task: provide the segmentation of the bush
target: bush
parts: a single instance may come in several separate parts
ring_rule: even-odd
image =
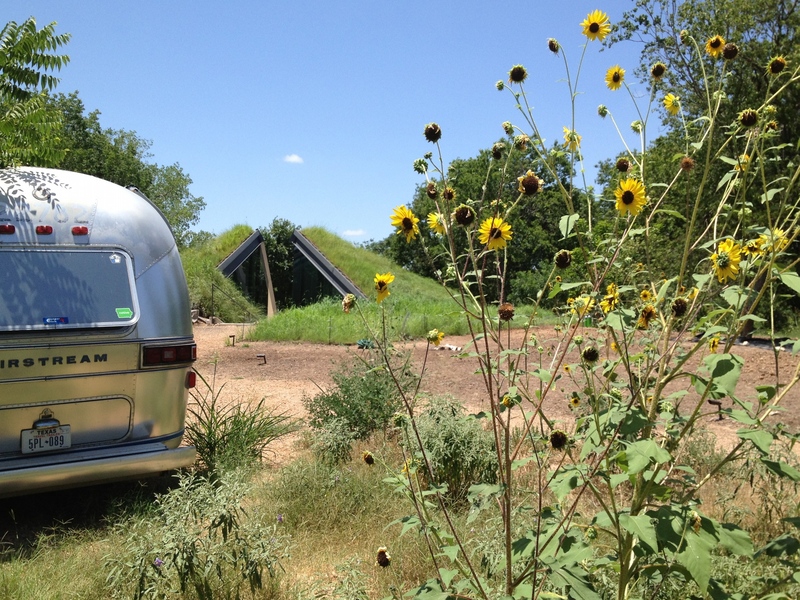
[[[345,420],[340,418],[334,418],[327,422],[320,429],[315,429],[312,435],[311,449],[316,459],[326,464],[337,465],[350,460],[352,444],[354,440],[354,435]]]
[[[374,355],[368,355],[368,359],[360,359],[349,364],[344,364],[332,374],[334,385],[331,389],[325,390],[313,397],[305,397],[302,402],[309,414],[311,427],[317,430],[324,430],[334,421],[339,421],[338,427],[343,427],[357,440],[366,439],[371,433],[385,429],[394,413],[402,407],[401,391],[409,390],[414,380],[406,368],[395,369],[399,378],[400,390],[388,370],[373,359]]]
[[[217,390],[214,385],[214,378],[210,383],[198,373],[199,378],[206,389],[192,392],[192,401],[188,407],[189,419],[187,423],[185,437],[187,442],[195,446],[201,468],[212,473],[251,465],[261,460],[265,450],[270,443],[295,430],[296,426],[288,414],[275,412],[265,406],[263,398],[255,407],[241,402],[228,403],[219,401],[225,384]]]
[[[241,503],[250,489],[240,476],[230,472],[214,481],[194,475],[182,475],[178,488],[158,497],[155,517],[125,522],[117,526],[117,532],[124,543],[119,552],[105,558],[108,573],[107,582],[115,597],[132,597],[136,600],[171,597],[179,589],[182,594],[192,593],[201,600],[212,600],[220,598],[241,598],[241,588],[246,585],[252,593],[265,588],[264,571],[272,584],[267,593],[274,592],[280,559],[288,554],[289,537],[278,533],[276,525],[268,525],[254,518],[247,518]]]
[[[427,409],[417,418],[417,428],[433,474],[425,474],[430,480],[440,485],[446,483],[448,487],[448,498],[455,503],[466,499],[470,486],[477,483],[496,483],[497,459],[493,437],[491,432],[484,430],[477,418],[467,414],[462,405],[452,398],[431,398]],[[410,431],[406,429],[405,436],[410,435]],[[410,447],[414,447],[416,443],[410,443]]]

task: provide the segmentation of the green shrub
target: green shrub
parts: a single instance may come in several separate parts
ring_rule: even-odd
[[[108,572],[107,583],[114,597],[141,599],[173,597],[178,589],[183,594],[191,593],[201,600],[240,598],[244,585],[253,593],[268,586],[265,597],[270,597],[276,591],[279,560],[288,553],[289,537],[278,532],[276,524],[268,525],[245,514],[242,504],[250,489],[239,474],[229,472],[214,481],[194,475],[182,475],[178,488],[158,497],[156,516],[124,522],[116,526],[116,532],[123,541],[123,548],[104,559]],[[264,573],[270,578],[265,582]]]
[[[212,473],[251,465],[261,460],[265,450],[270,443],[295,430],[296,426],[288,414],[275,412],[264,405],[264,398],[254,406],[241,402],[220,401],[224,385],[215,390],[214,378],[210,383],[198,372],[198,376],[204,387],[203,391],[193,391],[188,410],[189,417],[186,427],[185,440],[196,448],[200,467]]]
[[[327,422],[320,428],[315,429],[312,434],[311,450],[317,460],[330,465],[337,465],[350,460],[352,444],[355,440],[354,433],[350,430],[346,421],[341,418],[334,418]]]
[[[385,429],[394,413],[402,407],[402,397],[397,385],[391,374],[374,359],[375,354],[367,354],[368,358],[341,365],[332,375],[334,386],[312,397],[303,397],[303,403],[310,416],[309,423],[315,430],[323,430],[333,421],[340,421],[342,426],[357,440],[366,439],[371,433]],[[414,381],[408,370],[402,367],[394,370],[401,379],[399,383],[402,390],[408,390]]]
[[[477,483],[496,483],[497,458],[492,434],[482,428],[480,421],[475,417],[467,414],[462,405],[453,398],[431,398],[426,409],[417,419],[417,428],[433,474],[425,474],[429,479],[439,485],[446,483],[448,487],[448,498],[455,502],[465,501],[470,486]],[[405,437],[412,435],[410,430],[406,428]],[[414,447],[417,443],[411,443],[409,447]]]

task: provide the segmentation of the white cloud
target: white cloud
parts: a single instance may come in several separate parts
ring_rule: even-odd
[[[366,231],[362,229],[357,229],[353,230],[346,230],[342,232],[342,236],[345,237],[357,237],[362,236],[366,234]]]
[[[284,155],[283,161],[289,163],[298,164],[302,164],[304,161],[302,157],[296,154],[290,154],[285,156]]]

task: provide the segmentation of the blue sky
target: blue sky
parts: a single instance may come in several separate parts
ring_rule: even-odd
[[[511,95],[494,88],[514,64],[524,64],[530,73],[526,86],[538,126],[549,143],[562,138],[562,127],[572,120],[563,62],[547,50],[547,38],[554,37],[561,43],[574,78],[584,43],[580,23],[594,8],[606,11],[613,22],[634,4],[631,0],[554,2],[416,1],[343,0],[339,2],[254,0],[207,1],[203,0],[28,0],[2,10],[3,22],[35,16],[39,26],[56,20],[58,31],[73,34],[65,51],[72,60],[61,73],[60,93],[78,92],[88,111],[98,109],[103,127],[130,130],[153,142],[151,160],[163,165],[178,163],[193,180],[191,191],[208,203],[196,228],[219,233],[236,224],[267,226],[277,216],[301,226],[322,226],[354,242],[383,238],[393,232],[388,217],[395,206],[410,202],[421,177],[412,170],[413,161],[434,148],[422,136],[424,125],[435,120],[444,131],[441,143],[445,160],[472,157],[502,136],[501,122],[523,123]],[[608,105],[630,143],[638,143],[628,125],[636,116],[628,93],[608,91],[603,82],[607,68],[622,65],[644,111],[650,91],[632,79],[641,47],[628,42],[602,52],[598,41],[588,45],[577,97],[576,130],[582,135],[587,173],[597,161],[624,149],[612,123],[597,116],[598,103]]]

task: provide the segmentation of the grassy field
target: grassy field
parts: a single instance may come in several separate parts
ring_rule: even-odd
[[[393,340],[424,337],[428,331],[435,328],[449,335],[463,335],[469,333],[466,315],[448,289],[433,280],[404,270],[384,257],[355,246],[324,229],[315,227],[302,230],[304,234],[322,251],[324,255],[366,294],[366,298],[359,300],[350,314],[343,313],[340,298],[328,298],[310,306],[283,310],[270,320],[261,320],[252,332],[251,337],[259,340],[292,341],[301,340],[320,343],[349,344],[376,336]],[[374,289],[374,276],[388,272],[395,275],[388,298],[379,306]],[[517,307],[516,323],[523,325],[533,311],[533,307]],[[555,318],[545,310],[536,319],[537,324],[555,323]],[[492,310],[489,318],[496,318],[496,311]]]

